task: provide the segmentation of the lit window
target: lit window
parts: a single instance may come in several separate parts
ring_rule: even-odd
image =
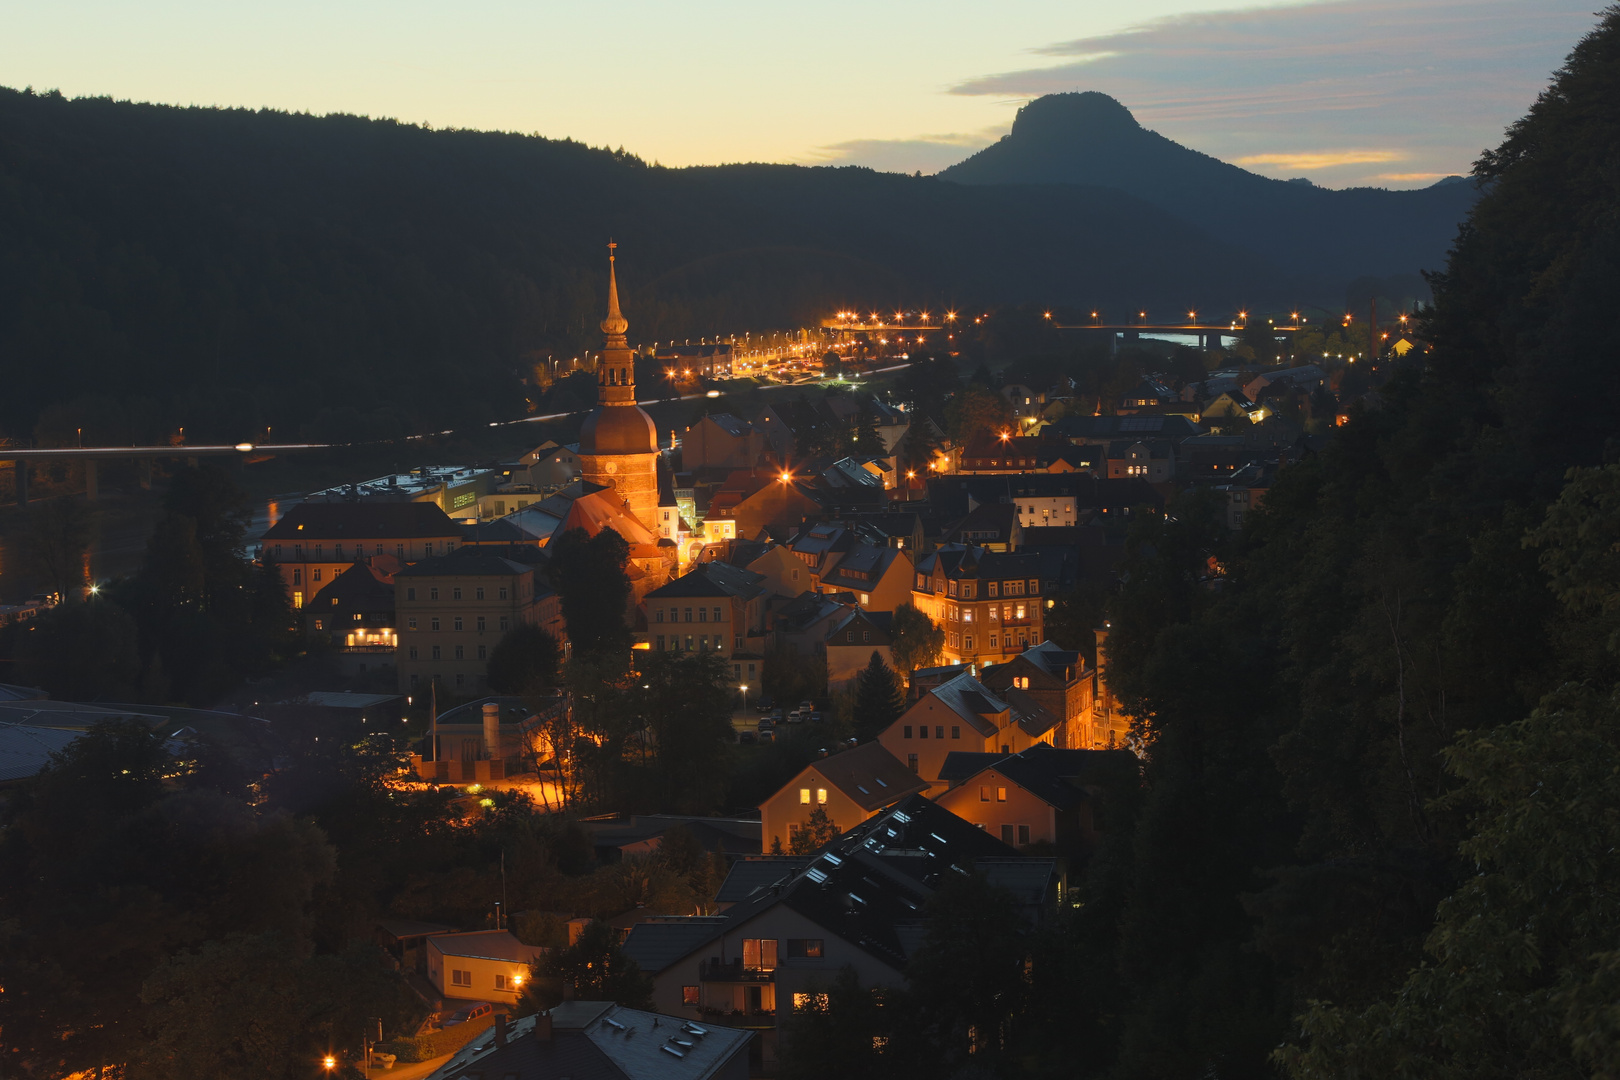
[[[743,943],[743,966],[745,970],[756,971],[773,971],[777,966],[777,938],[762,939],[744,938]]]
[[[352,616],[352,620],[357,622],[362,621],[362,613],[358,612],[354,612]]]
[[[980,802],[991,802],[989,786],[980,786],[979,791]]]
[[[1007,801],[1007,787],[996,787],[996,802],[1003,802]]]
[[[700,990],[699,986],[693,985],[682,986],[682,1006],[697,1007],[700,1003]]]
[[[316,631],[320,631],[324,629],[323,620],[317,617],[314,621],[314,628]]]
[[[823,788],[816,788],[817,804],[826,804],[828,797],[827,789]]]
[[[811,800],[811,790],[808,788],[801,788],[799,791],[799,802],[802,804],[809,804]]]

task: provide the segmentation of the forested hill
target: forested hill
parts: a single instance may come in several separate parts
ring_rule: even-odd
[[[113,441],[157,437],[184,424],[189,438],[256,438],[271,424],[279,435],[340,439],[383,436],[522,414],[519,377],[545,355],[572,356],[595,344],[603,303],[605,241],[617,238],[626,312],[637,342],[803,325],[843,305],[1026,302],[1217,307],[1304,299],[1263,259],[1209,237],[1124,192],[1067,186],[975,187],[867,170],[768,166],[662,169],[630,156],[537,137],[422,128],[352,117],[151,106],[0,90],[0,435]]]
[[[1369,188],[1330,190],[1312,184],[1264,177],[1191,149],[1141,126],[1124,105],[1103,93],[1049,94],[1021,107],[1008,136],[938,175],[943,179],[966,184],[1076,184],[1125,190],[1219,239],[1245,247],[1296,274],[1348,281],[1358,277],[1403,277],[1415,291],[1423,289],[1419,271],[1439,269],[1464,217],[1478,195],[1475,184],[1453,180],[1412,192]]]

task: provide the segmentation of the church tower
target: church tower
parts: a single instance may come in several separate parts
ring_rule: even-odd
[[[651,417],[636,403],[634,352],[626,343],[627,320],[621,314],[617,292],[614,250],[617,244],[609,243],[610,274],[607,317],[600,324],[605,343],[598,365],[598,407],[582,425],[578,454],[584,479],[596,484],[613,487],[624,504],[641,523],[656,533],[658,494],[657,470],[658,452],[656,429]]]

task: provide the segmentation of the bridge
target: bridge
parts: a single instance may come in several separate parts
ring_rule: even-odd
[[[227,456],[245,460],[250,455],[262,453],[271,454],[330,448],[330,444],[261,444],[241,443],[232,445],[170,445],[111,447],[30,448],[0,445],[0,462],[11,461],[14,465],[17,505],[26,507],[29,499],[28,467],[30,463],[81,459],[85,464],[86,498],[94,501],[99,495],[97,469],[99,460],[133,458],[140,462],[143,488],[149,486],[151,462],[159,458],[181,458],[190,461],[197,458]]]
[[[1152,323],[1141,321],[1126,323],[1105,323],[1098,321],[1073,324],[1053,323],[1056,330],[1106,332],[1120,335],[1126,340],[1139,340],[1143,335],[1164,334],[1197,335],[1200,347],[1221,348],[1223,337],[1235,337],[1246,331],[1250,325],[1246,320],[1222,324],[1190,322]],[[1275,334],[1290,334],[1305,328],[1305,323],[1301,321],[1280,324],[1268,323],[1264,329]]]

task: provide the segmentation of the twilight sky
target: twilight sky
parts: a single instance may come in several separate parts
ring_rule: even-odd
[[[1420,186],[1461,171],[1526,109],[1578,38],[1596,23],[1594,0],[1355,0],[1222,6],[1221,0],[867,0],[826,0],[813,6],[758,0],[617,1],[465,0],[453,5],[401,0],[288,0],[250,5],[231,0],[86,0],[53,4],[0,0],[0,85],[147,101],[355,113],[451,127],[514,130],[620,147],[670,165],[755,161],[866,164],[880,169],[936,171],[1000,136],[1023,101],[1056,90],[1101,90],[1122,100],[1144,125],[1202,151],[1271,176],[1306,176],[1326,186]]]

